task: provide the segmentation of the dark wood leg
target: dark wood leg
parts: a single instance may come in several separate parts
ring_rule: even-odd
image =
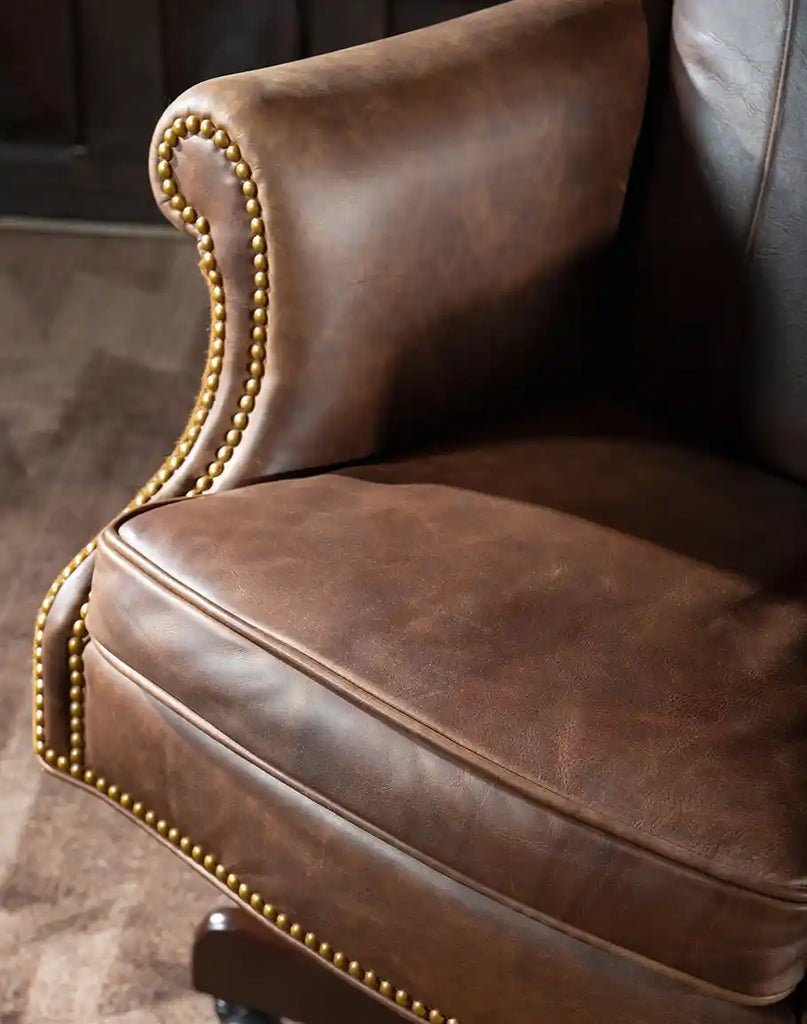
[[[295,943],[274,934],[244,909],[232,907],[210,913],[197,928],[192,954],[192,980],[195,988],[214,997],[220,1020],[226,1024],[274,1024],[280,1017],[307,1024],[401,1024],[402,1015],[329,970]]]

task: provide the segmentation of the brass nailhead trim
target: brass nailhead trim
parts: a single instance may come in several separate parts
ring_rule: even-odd
[[[127,506],[126,512],[147,503],[185,462],[209,414],[219,385],[226,334],[226,303],[221,274],[214,253],[214,244],[208,221],[186,202],[173,175],[172,161],[174,150],[187,135],[201,135],[223,151],[241,185],[250,222],[250,244],[253,254],[252,334],[246,376],[236,412],[216,456],[186,496],[195,497],[210,489],[229,462],[247,427],[265,371],[269,295],[267,247],[262,212],[250,166],[226,131],[208,120],[192,115],[176,119],[157,148],[157,171],[162,181],[162,190],[183,221],[195,229],[202,270],[210,285],[212,304],[211,336],[202,387],[187,425],[170,456]],[[37,616],[33,650],[35,748],[47,764],[108,797],[229,888],[236,897],[274,927],[390,1001],[432,1024],[460,1024],[396,987],[303,927],[251,889],[214,856],[157,813],[84,765],[84,648],[90,638],[86,628],[87,599],[82,605],[68,642],[68,664],[70,679],[70,756],[59,755],[46,744],[42,644],[47,615],[62,585],[98,546],[96,537],[65,568],[50,587]]]

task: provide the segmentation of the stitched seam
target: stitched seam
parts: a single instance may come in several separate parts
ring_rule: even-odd
[[[118,657],[96,638],[92,638],[93,650],[114,670],[123,675],[141,691],[217,744],[299,794],[323,806],[336,816],[375,836],[438,873],[462,884],[530,920],[536,920],[546,926],[600,949],[620,955],[629,961],[641,964],[661,973],[704,988],[717,996],[735,1001],[739,998],[744,999],[744,1005],[763,1005],[783,999],[792,992],[795,985],[773,996],[758,997],[744,996],[733,990],[724,988],[585,931],[503,895],[479,883],[462,872],[412,847],[366,819],[350,811],[251,752],[226,733],[207,722],[183,701],[161,689],[158,685]]]
[[[488,775],[499,785],[531,799],[541,792],[564,802],[568,798],[479,752],[440,730],[417,720],[408,712],[367,690],[354,680],[323,664],[310,655],[291,646],[260,627],[253,626],[171,575],[128,544],[117,531],[118,522],[103,534],[102,543],[132,567],[148,576],[154,584],[180,600],[184,600],[204,616],[231,630],[262,649],[305,672],[313,672],[316,681],[335,692],[355,704],[357,695],[338,688],[340,682],[354,688],[376,705],[372,710],[382,715],[387,708],[393,725],[400,726],[420,743],[429,742],[415,726],[428,731],[432,744],[442,753],[457,758],[457,750],[465,751],[478,770]],[[804,903],[771,893],[733,879],[710,874],[698,866],[681,861],[653,847],[656,838],[635,828],[638,835],[649,840],[647,846],[637,839],[619,834],[571,809],[556,807],[547,802],[553,812],[582,826],[702,878],[713,884],[718,883],[788,907],[803,907]],[[525,784],[522,788],[495,775],[494,768]],[[689,850],[667,840],[661,840],[673,849],[691,857]],[[612,821],[627,828],[632,827],[613,815]]]
[[[763,206],[770,187],[776,149],[780,134],[788,74],[792,56],[795,32],[795,24],[798,0],[788,0],[788,9],[777,78],[777,84],[766,141],[750,226],[745,249],[746,258],[750,256],[756,243]]]

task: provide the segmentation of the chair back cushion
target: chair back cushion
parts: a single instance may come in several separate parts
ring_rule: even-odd
[[[670,68],[661,109],[649,110],[645,146],[651,154],[637,182],[639,223],[633,292],[635,360],[639,389],[644,399],[754,454],[769,466],[807,481],[807,5],[791,0],[676,0],[672,21]]]

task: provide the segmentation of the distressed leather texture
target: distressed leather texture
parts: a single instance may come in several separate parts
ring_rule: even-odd
[[[802,650],[807,615],[787,586],[807,558],[807,496],[792,484],[683,449],[627,416],[584,409],[513,426],[511,434],[403,460],[239,489],[212,500],[171,504],[129,518],[103,538],[89,626],[97,644],[283,777],[388,840],[518,911],[750,999],[783,995],[798,980],[807,944],[807,853],[800,841],[807,817],[801,782],[807,739],[790,725],[806,711]]]
[[[249,347],[252,265],[244,198],[223,152],[197,136],[180,140],[174,169],[186,199],[208,218],[227,295],[227,346],[219,389],[194,454],[156,501],[105,529],[98,550],[58,594],[45,632],[46,712],[67,739],[64,643],[90,577],[85,713],[87,763],[190,835],[267,899],[377,972],[468,1024],[502,1020],[518,1024],[776,1024],[797,1019],[796,989],[807,963],[807,732],[807,318],[804,313],[806,9],[794,0],[516,0],[462,19],[313,60],[202,83],[172,103],[156,133],[191,112],[225,126],[251,166],[265,213],[271,270],[266,372],[243,440],[205,498],[178,501],[221,443],[242,388]]]

